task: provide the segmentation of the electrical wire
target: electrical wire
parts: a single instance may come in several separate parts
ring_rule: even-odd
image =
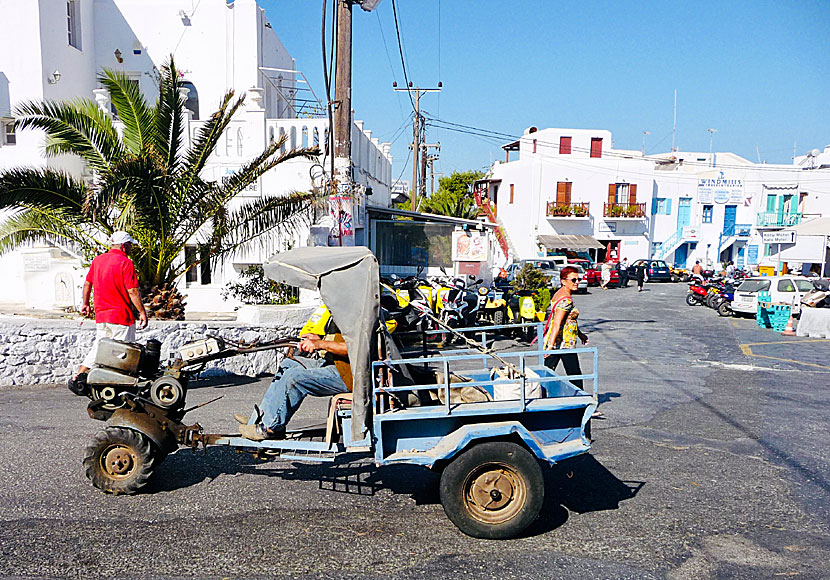
[[[381,37],[384,45],[385,51],[392,76],[393,82],[395,79],[395,73],[388,47],[383,29],[382,23],[380,19],[379,11],[376,10],[375,12],[378,25],[380,32]],[[405,116],[400,100],[400,95],[399,94],[397,99],[402,120]]]
[[[396,6],[396,1],[392,0],[392,5],[395,25],[397,38],[403,73],[406,84],[408,94],[412,105],[413,111],[415,110],[415,103],[411,93],[411,85],[407,73],[401,36],[399,23]]]
[[[334,158],[333,145],[334,141],[333,128],[333,115],[331,101],[331,80],[326,60],[326,10],[328,0],[323,0],[322,11],[322,27],[321,31],[322,43],[322,60],[325,90],[326,90],[326,104],[328,119],[328,137],[326,146],[330,159],[330,172],[329,179],[332,179],[334,175]],[[332,45],[332,53],[335,51]]]

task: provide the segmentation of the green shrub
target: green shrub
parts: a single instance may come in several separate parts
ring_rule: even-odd
[[[239,280],[230,282],[226,286],[222,291],[222,296],[225,301],[230,297],[237,299],[247,305],[295,304],[299,302],[298,289],[288,285],[278,283],[265,277],[262,265],[251,265],[241,272]]]

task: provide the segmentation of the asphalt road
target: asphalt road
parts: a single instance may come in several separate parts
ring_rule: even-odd
[[[9,578],[455,578],[461,576],[509,578],[830,578],[830,453],[825,438],[830,429],[830,341],[791,338],[757,328],[754,320],[719,318],[712,310],[684,305],[685,285],[647,284],[647,289],[595,290],[576,299],[582,327],[600,350],[601,408],[608,419],[595,421],[593,453],[565,462],[546,472],[547,496],[542,516],[523,538],[500,542],[477,540],[462,535],[445,516],[438,500],[436,474],[407,466],[378,469],[360,457],[347,457],[333,465],[262,461],[223,448],[201,453],[185,449],[165,459],[145,494],[113,497],[97,491],[84,477],[81,462],[84,447],[101,424],[86,417],[85,402],[62,387],[1,388],[0,401],[0,576]],[[268,380],[223,386],[206,385],[189,392],[189,405],[222,395],[224,399],[193,412],[191,418],[214,432],[232,429],[232,411],[244,411],[260,399]],[[320,400],[301,409],[297,422],[322,422]]]

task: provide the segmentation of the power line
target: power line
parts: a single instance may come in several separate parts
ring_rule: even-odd
[[[375,12],[379,29],[384,46],[393,81],[394,81],[395,77],[395,73],[391,58],[383,29],[382,23],[380,19],[379,11],[376,10]],[[405,116],[399,97],[398,99],[398,103],[402,120]]]
[[[397,14],[396,1],[392,0],[392,5],[395,24],[397,39],[404,77],[407,87],[411,87],[408,76],[404,56],[399,23]],[[415,103],[410,90],[408,94],[414,111],[415,109]]]

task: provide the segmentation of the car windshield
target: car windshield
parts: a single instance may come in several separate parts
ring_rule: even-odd
[[[769,290],[770,284],[769,280],[750,279],[745,281],[738,287],[738,291],[743,292],[754,292],[765,291]]]

